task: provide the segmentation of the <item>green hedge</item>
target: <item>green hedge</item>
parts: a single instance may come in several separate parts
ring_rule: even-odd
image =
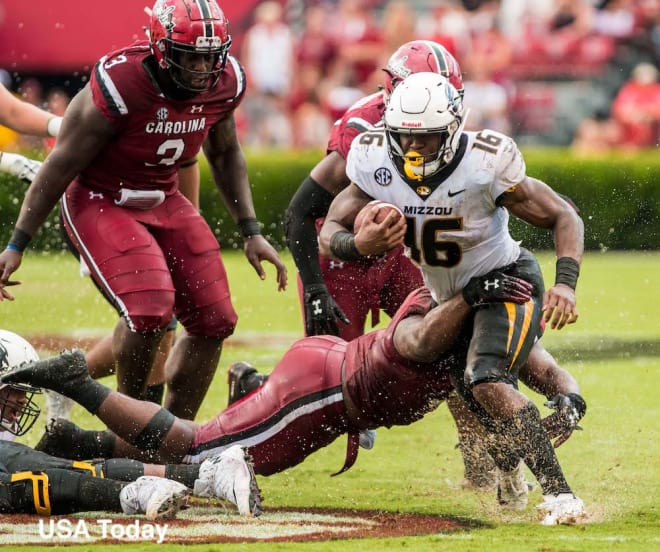
[[[633,156],[620,155],[589,159],[576,158],[564,149],[525,150],[529,174],[545,181],[556,190],[571,197],[579,207],[585,223],[585,245],[587,249],[647,250],[660,248],[660,157],[655,151]],[[248,164],[256,211],[264,227],[264,233],[280,248],[284,247],[282,220],[284,211],[291,196],[320,156],[319,152],[272,152],[248,154]],[[201,205],[203,214],[209,222],[224,248],[239,247],[241,243],[235,226],[228,214],[210,178],[206,163],[201,163],[202,175]],[[0,239],[6,242],[15,221],[26,186],[12,177],[0,174]],[[511,224],[513,235],[531,249],[547,249],[552,247],[552,239],[548,232],[533,228],[514,219]],[[42,249],[58,249],[63,246],[56,214],[52,213],[46,226],[34,240],[34,247]]]

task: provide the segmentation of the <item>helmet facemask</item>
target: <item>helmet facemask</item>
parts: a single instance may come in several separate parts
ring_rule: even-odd
[[[219,37],[206,38],[199,35],[197,39],[198,46],[191,46],[168,39],[164,39],[159,42],[158,47],[163,52],[161,67],[169,70],[169,76],[176,85],[188,91],[199,93],[213,86],[226,65],[229,48],[231,44],[231,39],[222,44]],[[201,70],[195,68],[200,66],[210,68]]]
[[[435,152],[424,155],[412,150],[404,151],[401,142],[401,136],[416,134],[411,130],[398,131],[388,129],[386,134],[389,146],[390,155],[400,172],[410,180],[421,181],[435,174],[442,168],[451,162],[455,153],[451,143],[452,139],[456,134],[458,123],[452,123],[453,130],[445,129],[438,132],[429,132],[425,134],[438,136],[438,147]]]
[[[36,421],[40,414],[40,409],[33,397],[36,394],[40,394],[42,390],[25,385],[0,385],[0,429],[7,431],[17,436],[23,435],[29,431]]]

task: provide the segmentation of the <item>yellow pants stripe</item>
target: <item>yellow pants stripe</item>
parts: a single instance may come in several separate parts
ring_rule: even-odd
[[[513,357],[509,366],[509,370],[514,365],[529,331],[534,310],[534,302],[531,300],[524,304],[524,313],[521,331],[513,355]],[[507,302],[503,304],[506,308],[509,325],[506,350],[508,352],[512,350],[512,344],[516,321],[517,308],[516,304]]]
[[[103,478],[104,476],[102,469],[97,475],[96,467],[88,462],[76,461],[72,461],[72,467],[75,469],[85,471],[89,471],[92,477],[96,477]]]
[[[11,474],[11,482],[15,482],[29,480],[32,482],[33,498],[35,509],[37,514],[45,516],[49,516],[51,513],[51,507],[49,494],[48,477],[45,473],[39,472],[19,472],[17,473]]]

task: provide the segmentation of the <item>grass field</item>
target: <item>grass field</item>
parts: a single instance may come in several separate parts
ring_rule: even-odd
[[[532,505],[541,501],[538,489],[531,494],[529,510],[515,514],[498,512],[493,495],[462,491],[458,485],[462,475],[453,422],[444,406],[413,426],[379,430],[375,449],[361,452],[354,469],[336,478],[328,477],[344,463],[345,439],[341,439],[295,468],[259,481],[266,500],[264,506],[331,507],[439,514],[474,521],[474,527],[465,531],[421,537],[305,543],[304,550],[356,549],[374,551],[386,549],[435,550],[543,551],[660,550],[660,463],[658,387],[660,371],[660,253],[605,253],[587,253],[578,288],[579,323],[560,332],[547,331],[544,343],[578,379],[589,408],[580,431],[557,451],[565,471],[577,494],[584,500],[591,514],[590,522],[581,526],[547,528],[537,525]],[[117,315],[102,301],[89,281],[78,277],[76,264],[67,256],[28,255],[16,276],[24,285],[12,289],[17,301],[0,305],[0,326],[27,336],[47,333],[74,336],[105,335],[113,328]],[[273,271],[268,267],[268,281],[260,282],[239,252],[225,254],[234,303],[241,319],[235,334],[227,343],[218,373],[198,419],[207,420],[226,404],[225,366],[236,360],[246,359],[268,372],[288,345],[302,333],[292,260],[286,257],[292,281],[287,292],[277,294]],[[300,550],[303,544],[253,544],[222,545],[221,550]],[[554,262],[552,254],[539,255],[548,282],[553,278]],[[74,418],[86,427],[101,427],[97,422],[77,408]],[[68,546],[67,550],[116,550],[116,546]],[[193,551],[217,550],[218,546],[198,545],[185,547]],[[151,550],[154,544],[129,544],[131,550]],[[36,429],[24,441],[33,444],[41,436]]]

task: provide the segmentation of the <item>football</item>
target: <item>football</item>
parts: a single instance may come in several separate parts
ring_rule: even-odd
[[[358,213],[354,221],[353,228],[354,233],[358,232],[363,222],[374,206],[379,207],[374,220],[378,223],[382,222],[390,212],[394,211],[401,217],[405,216],[397,206],[380,200],[373,200],[365,205]]]

